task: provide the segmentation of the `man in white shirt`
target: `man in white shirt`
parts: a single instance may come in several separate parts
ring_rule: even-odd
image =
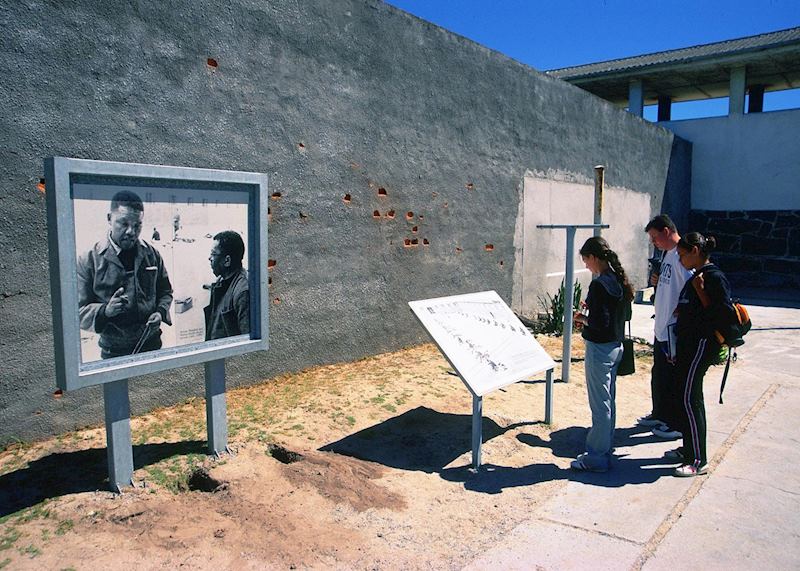
[[[679,438],[682,434],[673,428],[680,425],[678,420],[681,414],[681,402],[677,394],[674,376],[675,337],[671,330],[677,319],[674,313],[682,288],[692,274],[681,265],[677,253],[677,245],[680,239],[675,225],[668,215],[662,214],[652,219],[644,229],[654,246],[664,252],[659,271],[651,276],[651,285],[656,286],[655,302],[654,347],[654,361],[651,378],[652,412],[638,420],[638,425],[650,427],[654,435],[669,439]]]

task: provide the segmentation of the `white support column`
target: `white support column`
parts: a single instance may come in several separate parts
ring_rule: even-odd
[[[744,114],[745,105],[746,83],[746,68],[743,66],[731,69],[730,75],[729,98],[729,115]]]
[[[642,80],[634,80],[629,83],[628,111],[639,117],[643,117],[644,97],[644,89]]]

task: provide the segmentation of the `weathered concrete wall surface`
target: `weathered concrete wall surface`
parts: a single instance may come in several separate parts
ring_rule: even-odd
[[[780,211],[800,209],[800,139],[797,135],[800,130],[800,109],[677,121],[661,124],[692,144],[692,180],[691,209],[712,211],[741,210],[761,210]]]
[[[284,371],[352,359],[427,340],[405,304],[410,300],[493,288],[510,301],[516,260],[514,238],[524,172],[554,170],[591,178],[593,164],[607,165],[607,184],[649,194],[652,212],[661,206],[674,134],[638,119],[573,86],[546,77],[498,54],[374,0],[233,1],[68,1],[22,0],[0,4],[0,248],[0,346],[3,370],[0,380],[0,439],[34,438],[102,420],[102,391],[97,387],[55,397],[44,200],[39,184],[44,156],[58,156],[268,172],[276,198],[271,205],[270,256],[276,263],[271,272],[271,351],[229,361],[229,386],[253,383]],[[131,398],[134,413],[203,393],[201,366],[132,381]]]

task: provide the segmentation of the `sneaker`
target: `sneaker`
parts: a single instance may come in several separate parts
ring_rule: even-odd
[[[570,468],[577,471],[595,472],[600,473],[607,472],[609,468],[592,467],[586,464],[583,457],[580,456],[574,460],[570,464]]]
[[[703,475],[707,473],[707,464],[698,467],[691,464],[687,465],[683,465],[675,469],[674,476],[679,477],[692,477],[700,475]]]
[[[663,457],[666,459],[678,461],[683,461],[684,457],[680,447],[672,450],[665,452]]]
[[[664,424],[662,424],[657,427],[651,429],[652,434],[660,438],[667,439],[676,439],[682,437],[682,433],[676,430],[671,429],[671,428]]]
[[[654,417],[652,413],[645,416],[641,417],[637,419],[637,424],[640,426],[648,427],[661,425],[664,422]]]

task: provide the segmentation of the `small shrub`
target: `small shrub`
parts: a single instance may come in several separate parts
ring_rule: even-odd
[[[565,283],[563,279],[558,291],[553,295],[547,294],[538,297],[544,311],[544,316],[539,318],[537,322],[537,332],[542,333],[560,335],[563,333],[563,325],[565,314]],[[571,311],[575,311],[579,308],[582,295],[582,288],[580,283],[576,280],[574,286],[572,305]]]

